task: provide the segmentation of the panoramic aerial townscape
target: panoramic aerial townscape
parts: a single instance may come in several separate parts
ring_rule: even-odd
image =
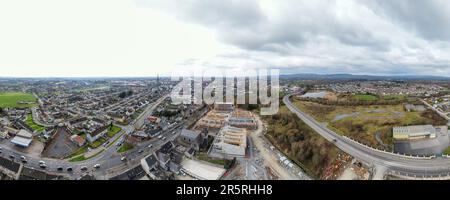
[[[217,180],[310,180],[314,179],[335,180],[430,179],[450,179],[450,137],[449,133],[450,77],[365,77],[365,81],[359,75],[317,75],[322,78],[306,78],[300,75],[280,75],[279,95],[280,105],[276,115],[261,115],[259,110],[263,104],[238,104],[231,102],[219,101],[212,104],[174,104],[172,90],[180,82],[167,77],[127,78],[1,78],[0,153],[1,178],[7,180]],[[212,85],[212,81],[202,81],[203,87]]]
[[[234,0],[210,1],[101,0],[81,1],[25,0],[23,4],[12,1],[0,1],[0,180],[72,180],[150,180],[155,183],[173,179],[193,184],[208,180],[219,182],[256,180],[259,188],[249,188],[250,193],[271,194],[272,185],[262,180],[306,182],[315,180],[450,180],[450,28],[450,5],[449,1],[431,0],[409,3],[405,0],[342,0],[291,0],[281,1],[259,0],[238,1]],[[249,185],[238,184],[224,189],[221,193],[246,194]],[[219,193],[220,188],[192,188],[202,190],[199,194]],[[181,194],[189,194],[192,185],[178,185]]]

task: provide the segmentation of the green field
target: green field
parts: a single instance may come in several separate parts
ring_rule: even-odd
[[[0,93],[0,107],[3,108],[19,108],[32,107],[36,105],[37,100],[32,94],[15,92],[10,92],[6,93]],[[19,103],[21,102],[33,102],[29,104],[27,103]]]
[[[25,123],[26,124],[35,131],[40,132],[44,131],[45,129],[46,128],[37,124],[33,121],[32,114],[28,114],[26,118]]]
[[[450,155],[450,147],[447,147],[443,152],[443,154]]]
[[[225,164],[225,160],[223,159],[213,159],[209,158],[207,154],[204,152],[197,152],[196,154],[196,158],[200,160],[201,160],[214,164],[224,166]]]
[[[121,128],[116,126],[112,126],[111,128],[108,128],[107,136],[110,138],[114,137],[116,134],[122,130]]]
[[[73,157],[81,155],[87,152],[88,148],[87,150],[88,146],[85,146],[78,149],[78,150],[74,152],[69,156],[67,157],[69,158],[73,158]]]
[[[89,148],[90,147],[93,149],[100,147],[102,144],[106,142],[106,141],[107,140],[102,137],[93,142],[89,144]]]
[[[78,156],[70,159],[69,162],[77,162],[87,160],[89,159],[97,156],[104,152],[104,150],[102,150],[93,155],[89,157],[85,157],[85,155]]]
[[[76,157],[69,160],[69,162],[77,162],[87,160],[87,158],[83,155]]]
[[[407,96],[403,95],[386,95],[381,97],[383,98],[381,99],[386,100],[400,100],[398,101],[406,100],[407,98]]]
[[[118,150],[117,152],[120,153],[122,153],[130,150],[134,148],[134,145],[129,143],[124,143]]]
[[[374,101],[378,100],[378,97],[374,95],[368,94],[355,94],[357,95],[353,95],[353,98],[360,101]]]

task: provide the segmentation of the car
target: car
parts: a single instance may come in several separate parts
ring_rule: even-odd
[[[48,166],[46,164],[40,164],[39,167],[44,169]]]
[[[82,166],[81,169],[82,171],[86,171],[88,168],[86,166]]]
[[[57,171],[63,171],[63,167],[62,166],[58,166],[60,167],[57,167]]]
[[[0,146],[0,153],[2,153],[2,149],[3,150]]]
[[[144,150],[141,149],[137,152],[139,153],[143,153]]]
[[[20,160],[26,160],[26,157],[24,156],[19,157],[22,159]]]
[[[38,163],[40,164],[38,165],[45,165],[46,164],[45,161],[40,160]]]
[[[66,171],[70,172],[73,171],[72,167],[67,167]]]
[[[162,140],[166,140],[166,137],[163,137]]]
[[[95,163],[94,168],[98,168],[96,169],[100,168],[100,164],[96,164]]]
[[[12,155],[9,155],[10,160],[11,159],[15,159],[15,156],[11,154]]]
[[[121,160],[121,161],[125,161],[126,159],[126,157],[122,157]]]
[[[156,138],[161,139],[162,137],[162,135],[160,135]]]
[[[147,146],[149,147],[147,148],[153,148],[153,144],[151,144]]]

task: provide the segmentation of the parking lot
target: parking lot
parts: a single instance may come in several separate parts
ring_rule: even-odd
[[[417,140],[397,141],[394,143],[394,150],[399,153],[411,155],[432,155],[441,154],[450,144],[450,137],[447,132],[444,134],[438,134],[437,133],[436,138]]]
[[[56,158],[62,159],[68,156],[78,149],[78,146],[72,142],[71,142],[69,137],[70,137],[66,130],[63,128],[59,128],[54,138],[44,151],[43,154],[45,157]]]

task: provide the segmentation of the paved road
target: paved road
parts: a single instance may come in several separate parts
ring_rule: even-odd
[[[281,165],[276,155],[277,150],[273,151],[269,149],[268,145],[268,140],[262,138],[264,138],[263,132],[265,132],[265,128],[260,118],[257,119],[258,124],[258,128],[253,134],[249,134],[252,139],[252,143],[256,148],[260,150],[260,154],[264,159],[265,164],[272,169],[277,176],[282,180],[299,180],[299,177],[288,169]],[[295,170],[298,174],[299,170]]]
[[[303,121],[318,133],[330,142],[334,142],[337,147],[347,153],[360,160],[373,165],[378,171],[377,176],[381,176],[378,172],[388,170],[398,173],[406,174],[410,176],[436,176],[441,175],[448,176],[450,173],[450,159],[446,158],[422,159],[410,158],[385,152],[376,151],[365,146],[358,144],[343,137],[334,132],[305,113],[292,104],[289,98],[292,95],[286,95],[283,99],[283,101],[289,110],[294,113]]]
[[[448,116],[444,113],[440,111],[434,107],[424,100],[421,99],[422,104],[423,103],[428,107],[437,113],[442,117],[450,121],[450,117]]]

